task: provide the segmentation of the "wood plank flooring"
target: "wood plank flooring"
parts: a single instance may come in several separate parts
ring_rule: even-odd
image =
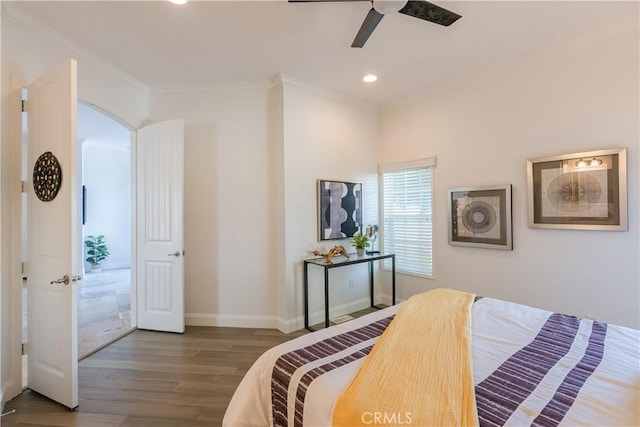
[[[2,418],[2,426],[76,426],[86,427],[134,426],[183,427],[220,426],[229,401],[241,379],[251,365],[266,349],[306,333],[304,330],[286,335],[276,330],[235,328],[187,327],[185,334],[175,334],[138,330],[79,362],[79,407],[72,411],[29,390],[6,404],[4,412],[17,411]]]
[[[78,287],[78,359],[82,359],[133,330],[130,319],[130,298],[131,286],[130,281],[131,269],[106,270],[99,272],[87,272]]]

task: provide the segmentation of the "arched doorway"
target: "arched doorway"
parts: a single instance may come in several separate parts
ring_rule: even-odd
[[[131,187],[131,134],[129,129],[105,114],[85,104],[78,103],[77,135],[82,147],[83,223],[83,243],[97,238],[101,241],[100,248],[91,248],[91,244],[85,244],[85,275],[78,288],[78,358],[82,359],[131,331],[131,242]]]

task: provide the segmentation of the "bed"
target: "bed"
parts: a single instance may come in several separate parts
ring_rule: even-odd
[[[468,309],[470,382],[473,405],[473,419],[453,424],[492,426],[552,426],[557,425],[640,426],[640,331],[629,328],[551,312],[493,298],[473,297]],[[334,422],[334,411],[360,375],[365,375],[377,350],[400,333],[390,325],[400,322],[399,313],[408,301],[326,329],[304,335],[268,350],[251,367],[236,390],[225,414],[223,425],[230,427],[253,426],[318,426],[347,425]],[[382,402],[359,413],[359,425],[422,425],[418,422],[420,409],[396,408]],[[410,375],[394,376],[404,388],[411,391],[414,384],[447,370],[441,368],[449,361],[445,358],[435,365],[428,360]],[[434,323],[420,319],[408,322],[428,332]],[[444,378],[445,387],[459,383],[459,377]],[[457,399],[448,398],[447,405],[458,405]],[[401,338],[411,345],[420,340]],[[432,310],[423,308],[420,313]]]

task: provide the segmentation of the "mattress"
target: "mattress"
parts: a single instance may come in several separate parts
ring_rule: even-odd
[[[640,426],[640,331],[633,329],[552,312],[491,298],[478,298],[472,306],[472,352],[473,374],[478,419],[480,426],[553,426],[557,425],[626,426]],[[268,350],[251,367],[236,390],[225,414],[223,425],[231,427],[252,426],[331,426],[333,407],[340,394],[350,383],[380,335],[393,320],[399,304],[335,326],[299,337]],[[411,425],[411,415],[387,410],[362,414],[362,425]],[[436,365],[424,369],[439,369]]]

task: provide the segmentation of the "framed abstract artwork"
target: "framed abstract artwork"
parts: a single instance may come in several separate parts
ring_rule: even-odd
[[[503,185],[499,186],[469,187],[448,190],[448,209],[449,213],[448,230],[450,245],[469,246],[506,250],[512,250],[512,226],[511,185]]]
[[[533,228],[543,228],[597,230],[624,231],[628,230],[627,219],[627,191],[626,148],[609,149],[537,158],[527,160],[528,201],[528,227]]]
[[[318,241],[324,240],[343,239],[351,237],[362,229],[362,183],[322,180],[317,180],[318,208]]]

